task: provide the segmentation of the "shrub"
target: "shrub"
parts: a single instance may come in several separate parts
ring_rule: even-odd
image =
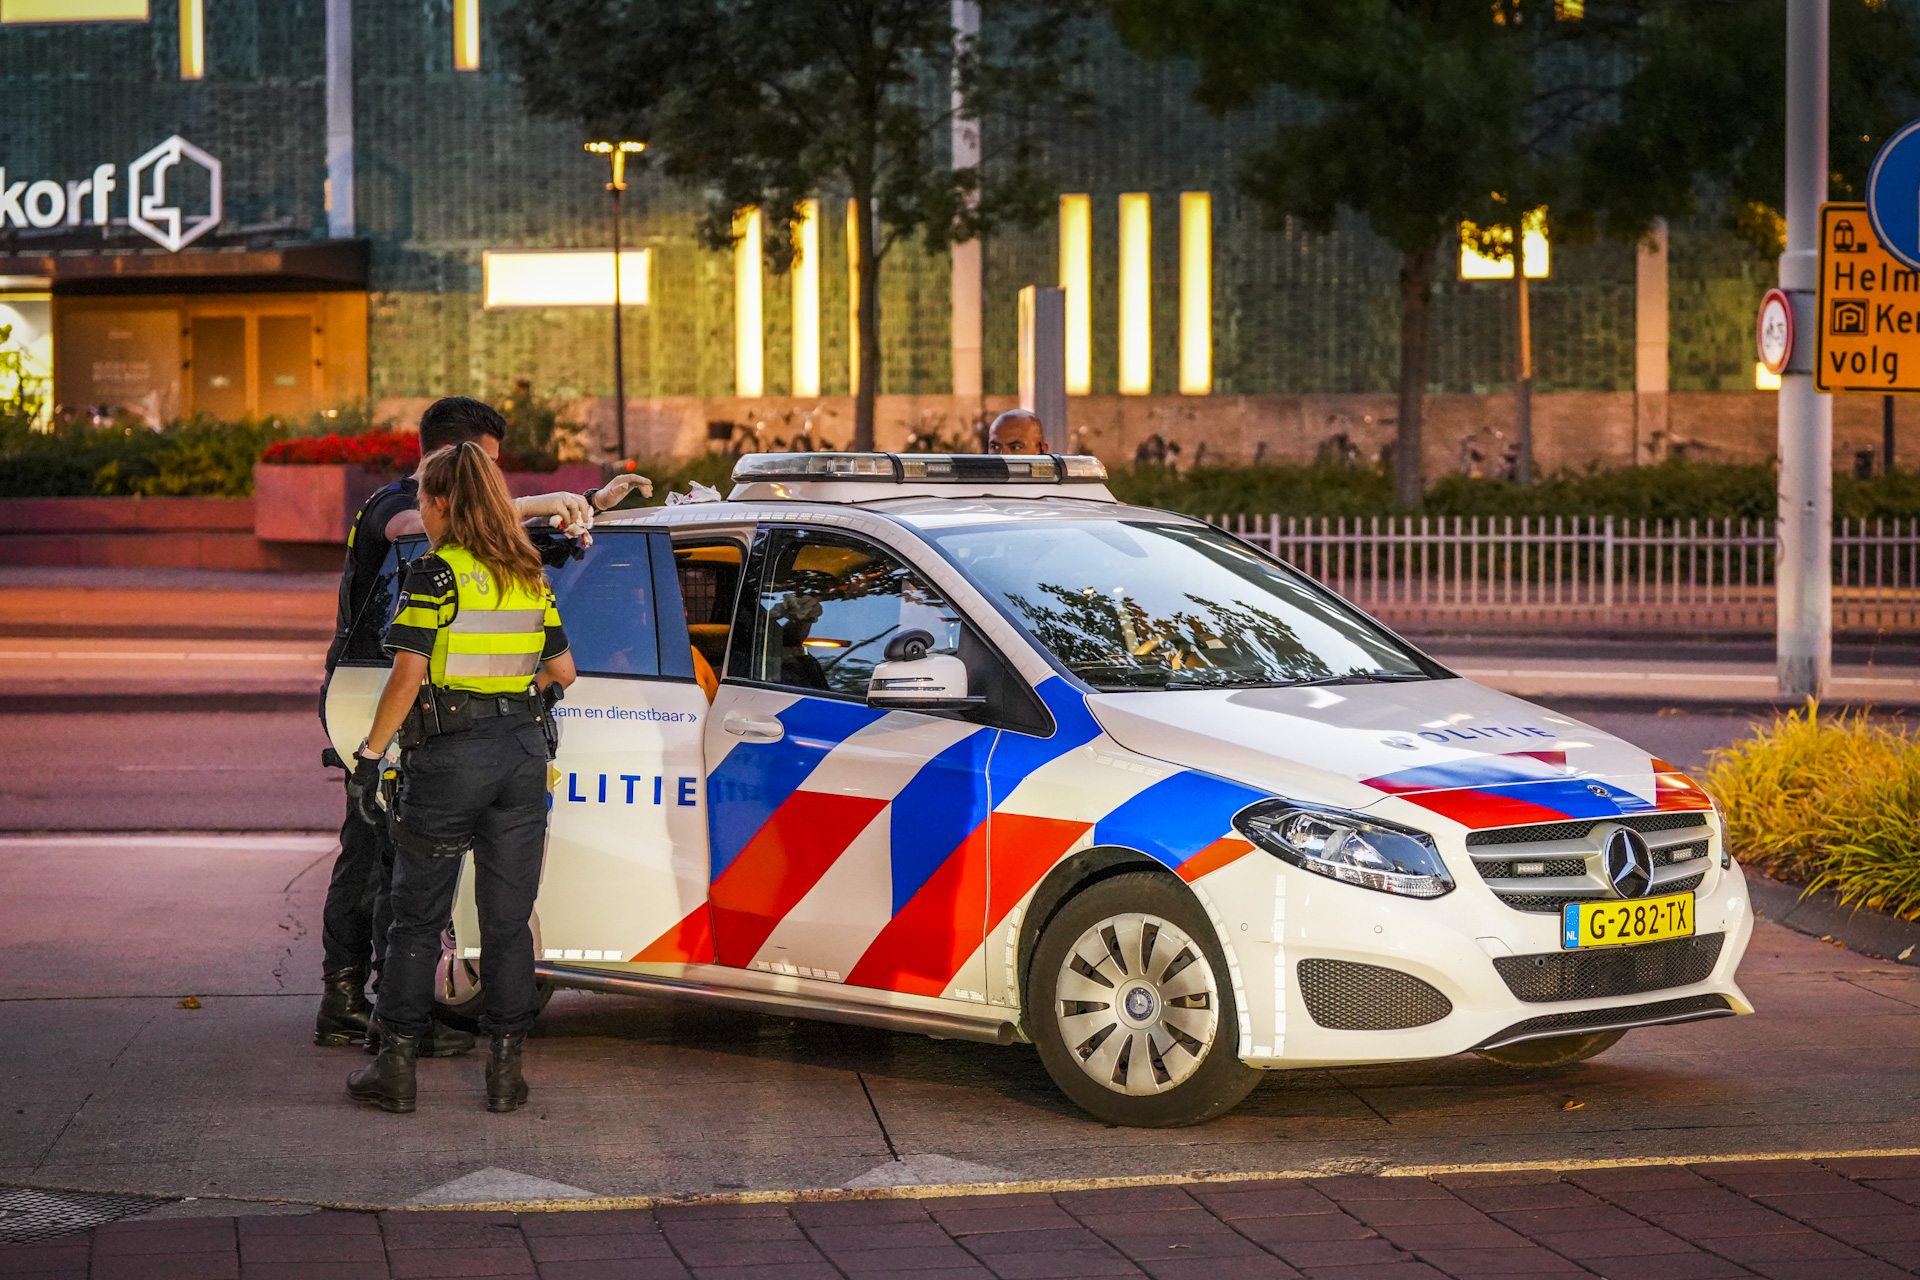
[[[286,430],[276,422],[243,421],[235,424],[197,418],[172,423],[157,432],[138,420],[114,421],[99,427],[86,420],[56,424],[52,431],[36,431],[24,417],[0,415],[0,497],[170,495],[244,496],[252,492],[252,467],[263,446],[284,436]]]
[[[1676,458],[1653,466],[1557,473],[1526,489],[1506,480],[1449,475],[1435,480],[1413,516],[1478,517],[1605,516],[1636,520],[1769,519],[1777,510],[1777,474],[1772,464],[1702,463]],[[1122,500],[1199,515],[1277,515],[1300,517],[1398,516],[1389,469],[1316,464],[1306,465],[1201,466],[1179,473],[1153,466],[1114,469],[1111,487]],[[1835,516],[1854,518],[1920,518],[1920,472],[1898,472],[1861,481],[1849,474],[1834,475]]]
[[[1824,715],[1812,704],[1713,754],[1704,781],[1719,800],[1726,816],[1729,847],[1750,866],[1836,893],[1840,901],[1920,919],[1920,851],[1915,845],[1920,828],[1920,744],[1905,725],[1872,720],[1858,713]]]

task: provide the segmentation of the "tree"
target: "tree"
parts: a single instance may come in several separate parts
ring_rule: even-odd
[[[1429,302],[1436,264],[1463,221],[1504,231],[1479,247],[1504,258],[1524,210],[1547,205],[1556,231],[1638,238],[1658,218],[1693,214],[1704,201],[1721,201],[1749,234],[1778,225],[1769,207],[1781,188],[1784,99],[1784,0],[1113,0],[1122,38],[1145,56],[1191,58],[1200,70],[1197,99],[1218,114],[1241,109],[1278,88],[1300,108],[1247,163],[1241,181],[1276,223],[1292,216],[1325,231],[1342,208],[1355,213],[1400,254],[1401,321],[1396,495],[1403,508],[1420,500],[1421,399],[1428,380]],[[1867,133],[1883,139],[1920,67],[1907,21],[1887,0],[1834,0],[1834,160],[1864,177]]]
[[[1046,192],[1031,166],[1034,109],[1076,102],[1065,78],[1078,53],[1070,31],[1076,0],[1008,0],[986,6],[979,37],[956,39],[948,4],[916,0],[522,0],[506,20],[505,45],[522,78],[525,100],[534,112],[574,122],[593,133],[645,140],[664,173],[707,198],[698,238],[710,249],[734,244],[736,212],[751,205],[763,209],[768,265],[780,272],[791,267],[800,201],[836,189],[852,199],[858,278],[859,371],[853,449],[872,449],[880,359],[879,284],[882,264],[893,247],[917,233],[932,253],[1006,222],[1043,216]],[[987,119],[996,162],[987,183],[978,168],[951,168],[947,143],[956,108],[966,118]]]
[[[1786,0],[1658,0],[1646,3],[1634,44],[1635,74],[1622,93],[1618,112],[1586,139],[1580,165],[1586,182],[1578,201],[1607,233],[1623,237],[1641,234],[1656,219],[1714,211],[1768,257],[1782,252],[1784,230],[1779,211],[1784,183]],[[1910,9],[1880,0],[1833,0],[1830,12],[1829,157],[1833,200],[1864,199],[1866,174],[1885,138],[1920,111],[1920,41]]]
[[[1222,114],[1246,107],[1277,87],[1292,92],[1304,107],[1246,163],[1241,182],[1276,224],[1292,216],[1319,230],[1330,230],[1340,209],[1352,210],[1398,252],[1401,311],[1398,426],[1395,456],[1396,492],[1401,506],[1415,506],[1421,495],[1422,402],[1429,374],[1430,297],[1436,265],[1462,220],[1493,223],[1489,205],[1499,177],[1512,174],[1516,137],[1530,96],[1531,65],[1512,25],[1494,20],[1504,10],[1529,16],[1551,3],[1491,3],[1487,0],[1117,0],[1116,21],[1125,42],[1146,56],[1190,58],[1200,70],[1196,95],[1203,106]]]

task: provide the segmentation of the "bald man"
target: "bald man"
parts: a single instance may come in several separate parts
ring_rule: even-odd
[[[993,422],[989,431],[988,449],[990,453],[998,455],[1034,455],[1049,452],[1043,425],[1038,416],[1027,409],[1015,408],[1000,414]]]

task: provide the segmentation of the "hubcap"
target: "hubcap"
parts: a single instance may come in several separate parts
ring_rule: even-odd
[[[1177,1086],[1197,1070],[1212,1045],[1218,1027],[1218,988],[1203,949],[1171,922],[1149,914],[1127,914],[1108,918],[1088,929],[1072,946],[1058,974],[1055,1013],[1064,1043],[1087,1076],[1116,1093],[1150,1096]]]

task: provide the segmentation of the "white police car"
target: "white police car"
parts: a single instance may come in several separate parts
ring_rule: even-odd
[[[678,995],[740,1008],[1002,1043],[1031,1039],[1059,1087],[1099,1119],[1136,1126],[1193,1124],[1231,1108],[1268,1069],[1439,1057],[1471,1050],[1513,1066],[1565,1064],[1601,1052],[1629,1029],[1751,1012],[1733,976],[1753,927],[1747,893],[1708,796],[1680,771],[1590,726],[1457,677],[1300,574],[1200,521],[1115,502],[1094,459],[813,453],[742,458],[729,500],[626,512],[597,526],[592,548],[552,573],[581,676],[566,698],[537,931],[541,973],[553,985]],[[377,641],[391,603],[377,593],[330,694],[330,733],[343,752],[364,733],[384,672]],[[462,895],[443,990],[454,1007],[472,999],[477,941],[470,895]],[[696,651],[721,677],[712,705],[695,679]]]

